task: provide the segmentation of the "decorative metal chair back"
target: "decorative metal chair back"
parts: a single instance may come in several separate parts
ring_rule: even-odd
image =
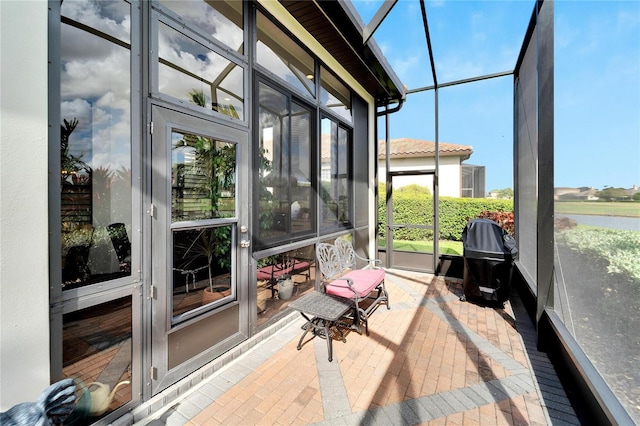
[[[352,269],[356,269],[356,254],[350,241],[344,238],[337,238],[334,243],[337,250],[339,258],[342,263],[342,270]]]
[[[318,243],[316,247],[316,254],[318,265],[322,275],[322,280],[325,282],[333,280],[340,277],[343,271],[342,262],[335,246],[327,243]]]

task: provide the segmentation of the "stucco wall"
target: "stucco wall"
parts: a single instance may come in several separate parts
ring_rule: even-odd
[[[47,174],[48,167],[47,150],[47,2],[41,1],[0,1],[0,251],[0,410],[4,411],[19,402],[35,400],[49,383],[48,232]]]
[[[442,156],[439,160],[440,183],[439,196],[461,197],[461,169],[459,157],[451,156]],[[435,158],[405,158],[403,159],[391,159],[391,171],[414,170],[431,170],[435,169]],[[408,176],[394,177],[394,187],[399,187],[413,183],[416,178]],[[384,161],[379,161],[379,178],[382,183],[386,178],[386,170]],[[429,179],[429,187],[432,191],[433,180]],[[419,178],[419,182],[424,182],[424,178]]]

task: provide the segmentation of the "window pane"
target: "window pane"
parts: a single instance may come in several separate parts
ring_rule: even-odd
[[[331,73],[323,67],[320,67],[321,74],[321,85],[320,98],[321,104],[325,106],[338,115],[349,122],[352,122],[351,93],[349,89]]]
[[[350,186],[349,171],[350,157],[349,148],[350,144],[348,132],[331,119],[323,118],[321,124],[322,133],[321,142],[321,153],[322,157],[321,164],[321,222],[323,231],[330,230],[340,226],[347,226],[350,222]]]
[[[312,202],[312,183],[311,122],[311,111],[293,102],[292,108],[291,133],[291,227],[291,233],[294,234],[298,232],[312,230],[312,224],[314,205]]]
[[[131,176],[130,65],[129,32],[130,15],[128,2],[65,1],[62,5],[62,13],[66,18],[61,27],[61,134],[60,149],[61,171],[62,287],[67,289],[130,275],[131,255],[130,241],[132,217]],[[81,28],[73,19],[79,19],[82,24],[91,26],[97,30],[90,33]]]
[[[180,132],[173,130],[172,138],[172,222],[194,220],[199,220],[235,216],[235,171],[236,153],[235,144],[218,141],[214,139],[193,134]]]
[[[187,22],[201,29],[208,35],[224,43],[239,53],[244,53],[243,32],[243,13],[242,2],[238,1],[214,0],[160,0],[161,4],[167,7],[176,13]]]
[[[349,210],[350,212],[350,199],[349,170],[349,134],[344,128],[340,127],[338,129],[338,166],[336,180],[337,187],[338,217],[338,222],[344,224],[348,224],[350,220]]]
[[[310,245],[301,248],[257,260],[256,278],[257,288],[257,323],[258,327],[282,313],[290,302],[313,290],[315,282],[315,245]]]
[[[243,106],[244,100],[243,69],[238,65],[217,54],[208,48],[163,23],[159,23],[159,62],[158,66],[159,84],[159,92],[173,97],[179,100],[224,114],[233,118],[244,119]]]
[[[111,412],[132,399],[131,385],[132,371],[132,310],[131,297],[126,297],[63,315],[63,376],[75,379],[77,400],[74,412],[65,420],[65,424],[89,424],[95,422],[98,418]],[[110,395],[113,391],[113,399],[104,398],[100,399],[97,395],[103,393]]]
[[[314,59],[303,49],[260,12],[257,12],[258,33],[257,48],[257,62],[262,66],[305,94],[315,96]]]
[[[224,302],[232,300],[235,295],[231,274],[232,268],[232,252],[233,242],[232,225],[224,226],[185,230],[177,230],[172,233],[173,241],[173,310],[174,322],[189,317],[185,313],[209,304],[219,305]]]
[[[313,200],[311,134],[311,110],[290,100],[287,96],[262,83],[259,87],[259,148],[256,161],[260,167],[257,184],[260,189],[256,195],[257,201],[256,245],[260,248],[279,242],[290,240],[297,235],[308,233],[313,230]]]
[[[260,84],[259,93],[259,165],[258,220],[257,233],[259,246],[269,240],[276,238],[282,239],[287,233],[290,212],[288,197],[289,182],[287,173],[289,156],[285,154],[288,149],[289,110],[287,97],[264,84]]]
[[[75,22],[85,25],[117,39],[127,44],[130,44],[130,3],[120,0],[65,0],[61,5],[61,15]],[[73,44],[81,44],[79,39],[66,41]],[[60,48],[72,47],[63,43]]]

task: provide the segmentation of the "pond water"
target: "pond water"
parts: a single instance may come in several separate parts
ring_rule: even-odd
[[[578,224],[615,229],[636,231],[640,232],[640,218],[621,217],[613,216],[580,215],[576,214],[564,214],[560,213],[556,214],[556,218],[565,217],[575,220]]]

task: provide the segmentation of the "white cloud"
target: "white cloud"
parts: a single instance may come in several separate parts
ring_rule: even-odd
[[[130,89],[130,50],[113,45],[108,54],[99,58],[91,59],[80,57],[65,57],[61,74],[61,94],[64,99],[76,97],[89,98],[95,98],[103,96],[107,92],[112,91],[115,97],[122,99],[129,99]]]
[[[210,2],[162,1],[161,3],[165,5],[175,12],[183,18],[193,23],[210,35],[237,50],[243,44],[243,34],[242,29],[215,9],[216,2]]]
[[[130,41],[130,6],[123,2],[119,4],[114,2],[86,1],[79,1],[67,0],[62,3],[61,8],[62,15],[113,36],[121,40],[126,41]]]
[[[91,114],[91,105],[87,100],[77,98],[72,100],[62,102],[61,107],[61,117],[69,122],[75,118],[78,120],[78,124],[77,131],[88,130],[89,126]]]

